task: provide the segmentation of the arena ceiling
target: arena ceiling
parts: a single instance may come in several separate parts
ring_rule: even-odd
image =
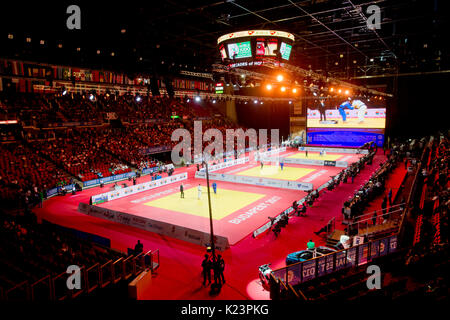
[[[291,61],[295,65],[337,77],[346,78],[404,72],[429,72],[449,69],[449,40],[446,32],[449,28],[449,15],[443,6],[447,0],[309,0],[229,0],[223,1],[187,0],[151,1],[143,2],[123,2],[69,1],[24,4],[18,1],[6,9],[3,3],[0,15],[1,25],[0,56],[21,58],[26,60],[118,70],[130,72],[155,72],[159,74],[180,69],[203,72],[211,70],[211,65],[221,61],[216,46],[217,38],[226,33],[250,29],[272,29],[288,31],[295,35],[294,50]],[[67,30],[66,25],[66,8],[73,3],[79,5],[81,10],[81,30]],[[381,10],[380,29],[370,30],[366,22],[369,16],[366,9],[371,5],[377,5]]]

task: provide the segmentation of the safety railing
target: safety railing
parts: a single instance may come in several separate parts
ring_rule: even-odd
[[[160,260],[159,249],[156,250],[151,252],[151,258],[152,256],[151,263],[151,268],[152,272],[158,269],[160,265]]]
[[[100,266],[99,269],[100,288],[103,288],[107,286],[113,282],[113,280],[112,273],[113,275],[112,268],[112,260],[109,260],[109,261]]]
[[[112,280],[113,284],[117,284],[122,278],[123,272],[123,258],[119,258],[114,262],[112,264]]]
[[[5,300],[14,300],[12,301],[19,300],[29,300],[30,294],[30,292],[27,279],[24,281],[5,291],[4,296]]]
[[[36,301],[41,300],[45,301],[56,300],[58,301],[72,299],[82,294],[89,294],[97,289],[106,287],[117,283],[122,280],[128,280],[142,272],[148,270],[154,272],[159,268],[160,264],[159,250],[149,251],[142,253],[136,256],[130,256],[125,259],[122,257],[114,261],[110,260],[101,265],[97,263],[87,269],[84,265],[80,267],[80,279],[81,289],[68,289],[67,279],[70,275],[65,272],[59,274],[55,276],[48,275],[30,284],[26,281],[22,282],[7,290],[0,286],[0,300],[19,300],[23,301],[27,300]]]
[[[136,263],[133,255],[132,255],[123,260],[122,266],[123,264],[123,274],[122,276],[124,280],[128,280],[128,279],[136,274]]]
[[[100,267],[99,263],[97,263],[85,270],[86,287],[87,293],[90,293],[96,289],[100,287]]]
[[[350,229],[355,228],[355,224],[356,225],[356,229],[359,235],[361,231],[362,230],[360,229],[365,230],[366,236],[368,231],[369,227],[379,225],[381,225],[385,223],[385,221],[388,221],[390,217],[394,214],[398,213],[402,213],[404,210],[403,206],[393,211],[389,211],[392,207],[386,213],[379,215],[375,217],[368,217],[364,219],[349,223],[349,227]],[[375,218],[375,224],[372,223]],[[398,225],[395,226],[398,227]]]

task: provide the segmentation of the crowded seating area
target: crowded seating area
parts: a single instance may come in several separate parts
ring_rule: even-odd
[[[13,132],[2,129],[2,140],[6,142],[13,141],[15,145],[3,146],[5,157],[1,159],[0,169],[1,175],[2,198],[11,198],[16,189],[32,189],[36,186],[40,192],[78,180],[82,182],[129,172],[136,169],[141,170],[158,166],[162,163],[152,156],[152,149],[161,147],[168,152],[176,143],[171,140],[171,133],[178,128],[184,128],[193,133],[193,120],[202,119],[202,133],[211,128],[219,129],[225,137],[225,129],[235,129],[237,125],[223,117],[213,117],[217,112],[209,102],[199,105],[187,99],[160,97],[138,96],[133,94],[91,93],[72,93],[62,90],[61,92],[45,94],[37,93],[0,94],[0,105],[1,113],[18,120],[19,126]],[[115,113],[120,123],[114,125],[109,123],[108,113]],[[91,126],[64,126],[65,123],[89,123]],[[178,115],[178,119],[170,119],[174,115]],[[54,123],[59,125],[58,129],[53,128]],[[23,195],[28,191],[22,190]]]
[[[30,202],[32,198],[38,197],[43,198],[46,189],[52,188],[62,181],[70,181],[69,176],[64,171],[59,169],[52,163],[41,157],[31,149],[23,145],[19,145],[15,144],[8,144],[0,145],[0,151],[2,155],[0,159],[0,196],[3,200],[10,199],[10,200],[22,198],[26,203]]]
[[[424,139],[412,143],[410,148],[396,148],[399,152],[394,152],[386,163],[393,165],[400,161],[404,151],[404,156],[417,156],[415,183],[410,189],[410,203],[406,204],[402,217],[402,222],[392,234],[397,234],[402,244],[402,248],[389,255],[372,258],[371,263],[377,265],[383,270],[381,284],[381,290],[367,290],[367,273],[365,264],[337,271],[294,286],[272,284],[277,291],[273,293],[276,299],[296,299],[312,301],[343,300],[349,301],[378,298],[399,301],[408,301],[413,298],[429,299],[435,301],[442,301],[447,298],[449,289],[447,280],[448,260],[448,212],[450,207],[448,171],[448,148],[449,144],[448,135],[438,135],[437,139]],[[432,141],[428,144],[424,142],[428,140]],[[389,172],[387,167],[383,172]]]
[[[99,132],[99,130],[91,130],[88,135],[85,131],[69,130],[62,132],[58,132],[55,140],[49,141],[38,141],[31,144],[32,148],[37,152],[48,158],[62,168],[81,181],[85,181],[102,176],[105,177],[112,175],[115,170],[121,171],[130,169],[127,166],[126,169],[120,161],[100,148],[95,138],[94,132]]]

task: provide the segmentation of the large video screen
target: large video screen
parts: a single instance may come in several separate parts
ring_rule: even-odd
[[[245,41],[247,42],[243,42],[228,44],[228,54],[229,58],[233,59],[246,58],[252,57],[251,49],[251,45],[250,41]]]
[[[308,143],[311,144],[335,146],[349,146],[358,147],[369,141],[375,141],[377,145],[382,146],[384,142],[384,132],[386,121],[386,105],[384,100],[356,98],[352,99],[334,99],[320,99],[307,101],[307,117]]]
[[[292,48],[292,46],[283,42],[282,41],[280,48],[281,57],[286,60],[289,60]]]
[[[256,44],[256,55],[273,56],[275,56],[278,45],[278,44],[277,40],[270,40],[266,42],[262,41],[257,41]]]
[[[221,47],[219,49],[221,56],[222,60],[226,59],[227,57],[226,50],[222,44]]]
[[[354,99],[341,101],[333,99],[334,100],[316,100],[307,107],[307,127],[324,128],[360,128],[383,129],[385,128],[386,116],[386,107],[384,101],[361,99]]]

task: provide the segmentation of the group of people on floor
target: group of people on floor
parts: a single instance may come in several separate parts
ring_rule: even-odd
[[[215,257],[208,254],[204,254],[204,259],[201,264],[202,268],[203,281],[203,285],[211,285],[211,277],[213,274],[214,283],[216,284],[223,285],[225,282],[224,272],[225,266],[225,262],[220,254]]]

